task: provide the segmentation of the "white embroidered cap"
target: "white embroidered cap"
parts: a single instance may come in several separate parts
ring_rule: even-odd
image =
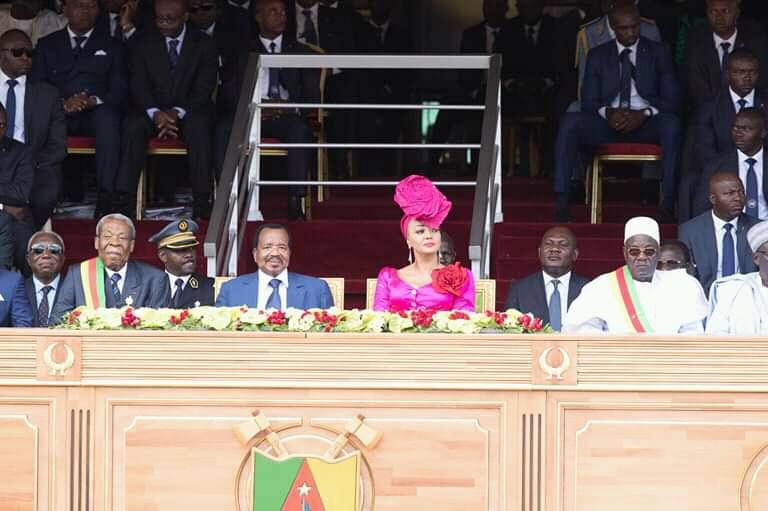
[[[760,249],[760,247],[768,241],[768,221],[762,221],[752,226],[747,233],[747,240],[752,251],[755,252]]]
[[[639,217],[634,217],[627,221],[625,225],[624,242],[637,235],[645,235],[650,237],[660,244],[660,231],[658,223],[653,218],[641,216]]]

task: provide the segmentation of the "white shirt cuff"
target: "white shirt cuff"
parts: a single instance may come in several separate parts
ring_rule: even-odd
[[[180,107],[173,107],[173,109],[177,111],[179,118],[179,119],[183,119],[187,112],[186,111],[186,110]]]

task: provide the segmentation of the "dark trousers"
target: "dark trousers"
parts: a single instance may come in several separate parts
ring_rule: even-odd
[[[264,136],[277,138],[286,143],[312,143],[312,132],[305,120],[297,114],[284,114],[274,119],[262,121],[262,132]],[[286,165],[287,179],[293,181],[300,181],[307,180],[312,151],[312,149],[303,148],[288,150]],[[289,186],[289,194],[296,196],[306,196],[306,185]]]
[[[51,215],[57,203],[62,184],[62,169],[60,165],[51,166],[37,167],[34,172],[33,187],[34,192],[30,198],[30,204],[33,216],[33,221],[35,229],[40,229]]]
[[[69,135],[80,135],[94,137],[96,146],[95,162],[97,187],[100,192],[114,192],[115,182],[120,162],[120,148],[121,132],[120,128],[121,116],[119,111],[110,105],[102,104],[86,112],[67,117],[67,130]]]
[[[663,170],[662,189],[665,202],[674,202],[676,186],[677,169],[681,140],[681,124],[679,118],[672,114],[659,113],[649,119],[637,130],[629,134],[620,134],[609,127],[607,121],[596,113],[575,112],[566,114],[562,117],[556,142],[555,155],[554,192],[559,193],[568,193],[570,180],[579,161],[579,152],[606,143],[649,143],[661,145],[663,153],[662,166]]]
[[[187,148],[189,172],[195,206],[202,207],[210,201],[212,185],[212,135],[214,119],[212,108],[200,108],[202,109],[188,111],[180,123],[181,137]],[[123,124],[122,158],[116,188],[120,193],[136,194],[140,174],[146,163],[147,140],[156,135],[156,127],[146,113],[135,111],[128,115]]]

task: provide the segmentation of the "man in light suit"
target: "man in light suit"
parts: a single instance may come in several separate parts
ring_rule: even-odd
[[[756,267],[752,259],[752,253],[746,239],[746,233],[752,225],[758,223],[758,219],[742,213],[746,199],[743,185],[737,174],[720,170],[709,179],[709,199],[712,209],[682,224],[679,229],[679,239],[689,247],[692,259],[696,268],[696,276],[704,290],[708,294],[713,281],[717,279],[738,273],[745,274],[756,271]]]
[[[0,269],[0,327],[32,327],[33,312],[25,291],[24,280],[21,274],[3,269]]]
[[[568,113],[562,118],[556,143],[555,158],[554,190],[556,194],[556,221],[569,221],[568,196],[569,182],[578,163],[579,151],[607,143],[652,143],[661,145],[663,152],[663,201],[660,213],[666,221],[671,216],[675,201],[676,173],[681,134],[681,125],[678,113],[680,102],[680,92],[670,51],[663,45],[640,36],[640,18],[636,6],[623,4],[611,10],[610,21],[617,38],[589,52],[582,94],[582,111]]]
[[[55,232],[38,231],[29,240],[27,250],[27,258],[28,264],[32,270],[33,275],[26,279],[25,287],[28,299],[34,311],[32,322],[34,327],[49,327],[51,312],[56,304],[62,279],[60,273],[65,261],[65,246],[62,238]]]
[[[135,228],[131,220],[122,214],[110,214],[100,219],[97,225],[94,245],[98,253],[98,258],[71,266],[62,284],[51,318],[52,323],[59,322],[66,313],[80,306],[90,303],[98,303],[101,307],[119,308],[129,304],[136,308],[145,307],[160,308],[168,306],[170,299],[170,290],[166,273],[143,263],[128,260],[134,249],[135,237]],[[99,294],[97,282],[100,278],[103,282],[103,297]],[[94,285],[86,289],[83,282],[91,279]]]
[[[326,309],[333,306],[333,299],[327,283],[320,279],[287,271],[290,258],[292,241],[290,233],[284,226],[277,224],[262,224],[255,233],[252,252],[254,260],[259,268],[258,272],[244,275],[223,284],[216,302],[216,306],[234,307],[243,305],[261,310],[294,308],[305,309],[317,308]]]
[[[582,288],[590,280],[572,272],[573,263],[577,260],[579,253],[576,237],[571,230],[563,226],[555,226],[544,233],[538,249],[538,255],[542,270],[521,279],[511,284],[507,295],[506,308],[513,308],[525,313],[531,313],[553,327],[556,331],[560,331],[563,319],[570,305],[579,295]]]

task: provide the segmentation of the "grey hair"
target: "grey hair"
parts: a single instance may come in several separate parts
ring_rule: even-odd
[[[65,251],[65,245],[62,237],[57,233],[53,231],[38,231],[33,234],[29,239],[27,246],[27,252],[31,251],[31,247],[35,238],[42,235],[48,235],[54,237]]]
[[[136,238],[136,230],[134,224],[130,218],[122,214],[118,213],[113,213],[104,216],[99,220],[96,226],[96,237],[100,237],[101,226],[102,228],[103,223],[109,220],[121,221],[129,225],[132,240]]]

